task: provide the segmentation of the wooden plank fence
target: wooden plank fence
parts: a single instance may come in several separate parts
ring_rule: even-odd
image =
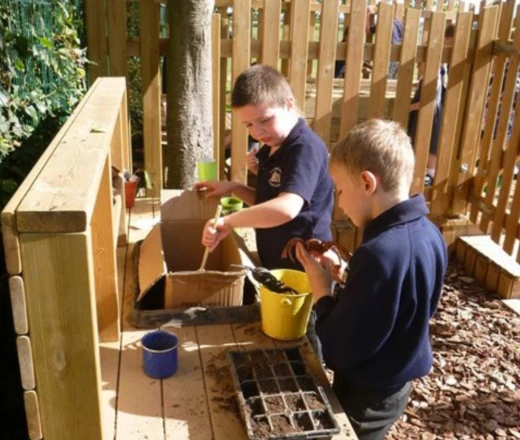
[[[433,219],[447,229],[474,224],[481,226],[482,233],[493,232],[493,240],[500,242],[507,230],[507,250],[512,252],[520,236],[519,228],[520,202],[510,201],[514,188],[513,173],[517,158],[516,145],[512,145],[520,134],[514,130],[508,142],[506,135],[514,100],[519,47],[512,34],[515,2],[510,0],[498,4],[448,1],[427,1],[425,10],[415,9],[420,1],[386,2],[378,4],[375,39],[366,39],[365,32],[366,6],[380,3],[376,1],[294,0],[216,0],[213,28],[213,61],[215,156],[219,161],[221,178],[224,172],[225,138],[231,132],[231,178],[246,182],[246,130],[228,111],[230,86],[240,72],[256,61],[278,67],[286,74],[292,86],[299,106],[308,122],[329,146],[345,136],[349,129],[358,122],[369,117],[382,117],[396,120],[406,127],[419,62],[426,63],[415,144],[416,164],[412,193],[424,192],[429,201]],[[103,0],[87,0],[87,17],[96,32],[88,28],[90,54],[100,61],[91,71],[91,77],[125,72],[122,57],[138,56],[142,58],[145,159],[145,168],[152,170],[155,188],[161,188],[163,171],[159,130],[160,58],[167,55],[169,40],[158,35],[158,2],[147,0],[130,0],[126,3],[138,1],[141,9],[141,37],[121,42],[122,36],[127,34],[123,22],[115,12],[125,10],[125,1],[115,2],[103,14]],[[437,76],[442,64],[449,68],[434,184],[432,188],[424,188],[424,177],[428,158]],[[336,217],[338,239],[354,244],[360,240],[345,235],[358,233],[338,213]],[[392,20],[403,19],[404,36],[401,44],[391,44]],[[346,60],[345,79],[333,78],[335,60]],[[444,31],[451,22],[456,26],[453,46],[444,44]],[[399,63],[397,80],[386,78],[390,61]],[[370,63],[372,68],[369,78],[361,78],[363,63]],[[345,26],[349,26],[347,41],[342,42]],[[107,39],[98,37],[102,29],[107,29]],[[489,94],[488,90],[492,74],[494,81]],[[512,66],[505,76],[505,65]],[[488,116],[484,125],[483,116],[486,110]],[[500,117],[495,125],[499,106]]]

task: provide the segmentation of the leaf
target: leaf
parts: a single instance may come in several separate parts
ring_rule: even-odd
[[[106,129],[101,127],[97,127],[95,126],[91,128],[90,133],[105,133],[106,131]]]
[[[17,70],[21,71],[25,70],[25,66],[21,59],[17,58],[14,63]]]
[[[48,39],[44,37],[40,37],[39,42],[45,47],[50,49],[53,48],[53,43]]]

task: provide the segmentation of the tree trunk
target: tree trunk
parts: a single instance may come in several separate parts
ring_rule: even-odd
[[[167,167],[166,188],[191,188],[195,179],[196,161],[206,157],[213,157],[212,97],[211,66],[211,19],[215,0],[169,0],[168,7],[169,41],[167,91],[167,144],[164,161]]]

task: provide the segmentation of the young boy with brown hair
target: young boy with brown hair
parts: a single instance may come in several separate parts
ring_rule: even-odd
[[[404,412],[411,389],[412,380],[428,374],[432,366],[432,351],[429,339],[429,320],[435,312],[440,296],[447,264],[446,245],[439,231],[426,217],[428,210],[422,195],[408,197],[414,170],[414,155],[409,138],[404,130],[394,121],[370,120],[353,128],[344,140],[333,149],[330,159],[330,173],[335,184],[340,206],[356,226],[364,228],[363,242],[350,259],[347,280],[334,297],[331,292],[332,274],[330,261],[326,259],[319,261],[305,251],[304,246],[298,245],[297,255],[308,275],[316,303],[315,307],[317,316],[316,330],[321,343],[326,364],[334,373],[333,387],[360,440],[382,440],[393,423]]]
[[[282,258],[282,249],[291,238],[298,237],[303,239],[316,238],[325,241],[331,241],[330,223],[333,205],[333,184],[328,172],[328,151],[324,143],[307,125],[304,119],[300,117],[291,88],[285,77],[278,70],[266,65],[258,64],[247,69],[238,76],[233,89],[231,100],[233,110],[249,132],[262,146],[256,154],[256,164],[257,188],[252,188],[238,182],[228,181],[200,182],[195,185],[195,189],[208,188],[208,198],[232,193],[241,199],[250,207],[219,219],[216,224],[213,220],[208,221],[203,231],[202,244],[212,249],[236,227],[255,227],[257,247],[262,266],[269,269],[282,268],[302,269],[301,264]]]

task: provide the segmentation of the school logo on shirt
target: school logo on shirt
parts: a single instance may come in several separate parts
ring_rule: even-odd
[[[281,183],[281,177],[282,173],[280,168],[277,167],[270,170],[269,184],[274,187],[279,187]]]

